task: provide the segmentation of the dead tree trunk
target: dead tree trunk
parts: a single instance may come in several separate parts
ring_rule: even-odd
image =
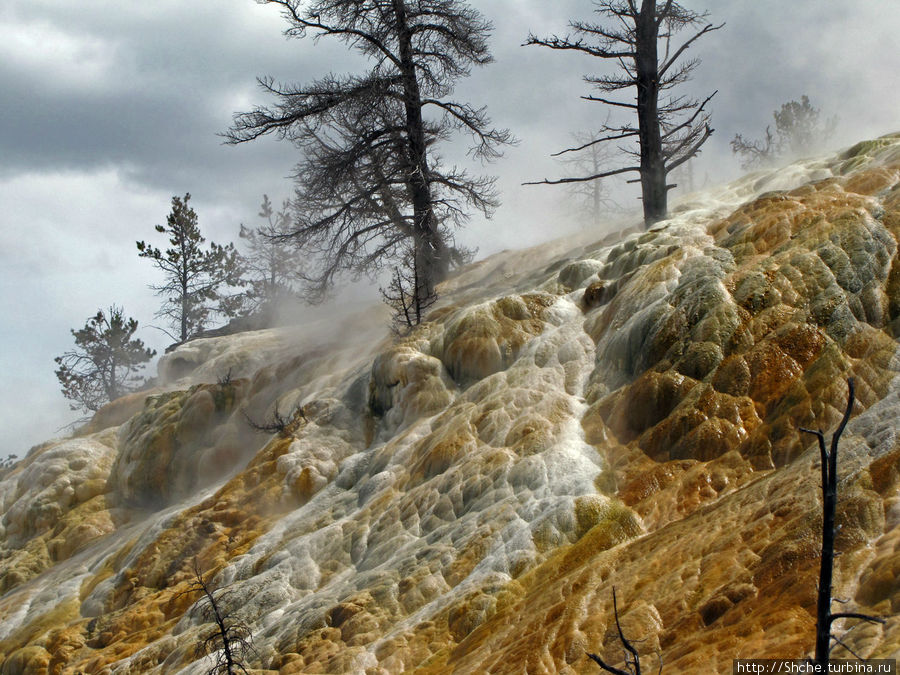
[[[434,286],[446,276],[448,267],[433,208],[427,157],[426,138],[422,109],[422,97],[417,77],[412,44],[412,37],[404,0],[392,0],[397,28],[399,61],[404,93],[403,99],[406,119],[406,138],[409,163],[409,180],[408,184],[413,211],[415,247],[415,261],[418,272],[417,277],[421,277],[422,287],[416,287],[417,296],[422,300],[434,294]]]
[[[645,226],[649,228],[653,224],[665,218],[667,213],[666,171],[659,120],[659,82],[657,46],[659,27],[656,16],[655,0],[645,0],[636,19],[635,59],[637,94],[637,108],[640,148],[640,179],[642,191],[642,201]]]
[[[641,670],[640,657],[636,649],[633,645],[625,636],[620,623],[615,588],[613,588],[613,602],[615,622],[619,640],[625,652],[625,665],[627,670],[620,669],[604,661],[599,655],[588,652],[587,654],[590,659],[596,663],[606,672],[612,673],[614,675],[641,675]],[[658,673],[662,673],[663,666],[661,657],[660,656]]]
[[[820,452],[823,507],[822,543],[816,614],[817,618],[814,662],[822,668],[822,672],[828,672],[828,664],[833,640],[839,641],[832,633],[832,622],[842,618],[854,618],[875,623],[884,623],[883,619],[859,613],[849,612],[831,613],[833,575],[835,552],[837,489],[837,460],[838,442],[849,420],[854,403],[854,381],[851,377],[848,381],[848,403],[842,419],[832,437],[830,451],[826,449],[824,433],[821,429],[815,430],[800,428],[800,431],[813,434],[817,437]]]
[[[425,304],[458,256],[452,228],[464,224],[472,208],[489,217],[498,204],[493,178],[476,176],[454,166],[443,166],[435,147],[459,132],[472,136],[472,157],[490,160],[500,156],[500,147],[515,140],[508,130],[492,128],[484,109],[449,98],[457,81],[473,68],[491,62],[487,41],[492,25],[464,0],[381,0],[372,3],[349,0],[258,0],[281,7],[291,26],[287,33],[295,38],[312,33],[342,40],[371,64],[363,74],[329,75],[305,85],[276,86],[270,77],[259,82],[280,101],[274,106],[236,115],[227,139],[232,143],[245,143],[270,132],[294,142],[305,156],[296,171],[295,224],[278,236],[291,239],[306,258],[303,273],[311,297],[319,300],[341,270],[375,275],[388,263],[393,266],[412,249],[424,283],[417,293],[420,306]]]

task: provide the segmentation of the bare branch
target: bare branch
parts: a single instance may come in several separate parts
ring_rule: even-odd
[[[708,23],[704,28],[689,39],[677,49],[671,57],[660,66],[659,71],[660,78],[664,75],[672,65],[691,44],[704,35],[710,32],[721,29],[725,24],[723,23],[716,26]]]
[[[251,628],[227,609],[229,591],[214,590],[204,578],[196,558],[192,561],[194,576],[187,589],[177,595],[201,593],[202,597],[195,606],[215,625],[215,629],[204,639],[196,645],[195,655],[202,657],[211,656],[214,660],[214,664],[205,675],[233,675],[239,671],[250,675],[244,663],[248,653],[253,652]]]
[[[686,120],[682,123],[668,130],[662,137],[664,142],[679,132],[690,128],[698,117],[704,110],[707,103],[717,94],[718,90],[716,90],[705,99],[701,103],[695,107],[694,113]]]
[[[585,100],[600,102],[613,106],[627,108],[637,110],[637,104],[633,104],[621,102],[614,101],[607,99],[598,97],[590,96],[582,96],[581,98]]]
[[[630,172],[640,172],[640,167],[627,167],[619,169],[603,172],[588,176],[573,178],[565,178],[554,180],[545,179],[541,181],[527,182],[521,184],[525,185],[550,184],[560,184],[589,181],[614,175]]]
[[[712,134],[715,130],[706,125],[701,137],[678,159],[667,164],[667,171],[671,171],[698,154],[699,149]]]
[[[612,59],[637,56],[633,50],[625,50],[613,51],[599,47],[593,47],[587,44],[581,39],[572,41],[569,37],[561,38],[557,36],[553,36],[543,39],[537,38],[534,34],[530,34],[522,46],[530,46],[535,45],[547,47],[556,50],[567,50],[578,51],[596,57],[608,59]]]
[[[591,653],[586,653],[590,658],[599,665],[602,669],[615,675],[640,675],[641,671],[640,664],[640,660],[638,652],[625,636],[620,624],[615,587],[613,589],[613,601],[615,622],[620,642],[627,653],[625,659],[625,664],[629,667],[628,671],[623,670],[606,663],[598,655]],[[662,661],[660,657],[660,671],[662,667]]]
[[[604,142],[635,136],[639,133],[637,130],[632,130],[613,136],[609,136],[595,139],[577,147],[565,149],[561,151],[551,154],[551,156],[556,157],[569,152],[577,152],[598,144]]]
[[[278,408],[278,402],[276,401],[272,417],[269,419],[260,423],[253,420],[245,409],[241,411],[249,426],[256,431],[272,434],[278,434],[283,437],[289,437],[294,435],[298,429],[303,427],[308,423],[303,406],[297,405],[292,413],[285,417],[280,414]]]

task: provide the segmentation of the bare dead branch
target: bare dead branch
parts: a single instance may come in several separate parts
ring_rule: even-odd
[[[721,29],[725,25],[724,22],[716,26],[709,24],[681,45],[669,59],[663,63],[659,70],[660,77],[664,76],[665,74],[672,65],[691,44],[704,35],[710,32]]]
[[[256,431],[271,434],[278,434],[283,437],[289,437],[295,434],[298,429],[308,423],[303,406],[298,404],[290,415],[286,416],[281,415],[278,409],[278,402],[276,401],[272,417],[260,423],[252,419],[245,409],[241,411],[248,425]]]
[[[632,644],[625,636],[621,627],[618,610],[616,592],[613,587],[613,602],[615,622],[619,640],[623,648],[626,652],[625,663],[628,670],[623,670],[606,663],[602,658],[595,654],[587,652],[587,655],[605,671],[618,675],[640,675],[641,671],[639,654]],[[662,660],[660,656],[660,673],[662,669]]]
[[[594,46],[590,46],[582,40],[573,40],[568,37],[561,38],[557,36],[552,36],[548,38],[542,39],[530,34],[522,46],[530,46],[535,45],[547,47],[556,50],[572,50],[577,51],[600,58],[611,59],[627,57],[634,57],[635,53],[630,50],[624,50],[614,51]]]
[[[854,652],[832,633],[832,623],[838,619],[851,618],[871,623],[884,623],[884,619],[859,612],[831,612],[835,537],[837,530],[835,525],[837,498],[837,457],[839,441],[850,419],[855,399],[855,388],[853,378],[848,378],[848,402],[839,424],[831,439],[830,449],[826,449],[824,431],[799,427],[800,431],[814,435],[817,439],[821,462],[821,469],[823,505],[822,541],[819,579],[818,583],[816,641],[814,661],[827,671],[833,641]]]
[[[541,181],[527,182],[521,184],[525,185],[550,184],[559,184],[590,181],[596,179],[629,172],[640,172],[640,167],[627,167],[595,174],[589,176],[572,178],[565,178],[554,180],[545,179]]]
[[[611,106],[620,107],[637,110],[637,104],[625,103],[611,100],[600,97],[590,96],[582,96],[581,98],[585,100],[597,102],[601,102]]]
[[[193,578],[186,591],[180,592],[178,596],[200,593],[201,597],[196,606],[202,615],[215,624],[215,629],[196,645],[195,653],[199,657],[213,657],[214,665],[206,671],[206,675],[235,675],[239,672],[250,675],[245,664],[246,657],[255,651],[252,645],[252,634],[249,626],[228,608],[228,590],[214,590],[204,576],[195,557],[193,563]]]
[[[579,146],[565,149],[561,151],[551,154],[551,156],[556,157],[560,156],[566,153],[577,152],[591,147],[600,143],[639,135],[637,130],[631,130],[617,135],[598,138],[592,140]]]

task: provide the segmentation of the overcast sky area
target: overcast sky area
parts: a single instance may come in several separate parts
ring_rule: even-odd
[[[75,346],[69,329],[81,327],[99,309],[119,304],[142,324],[137,335],[161,352],[170,340],[150,327],[160,303],[147,285],[162,281],[148,260],[138,259],[134,241],[142,238],[164,247],[152,227],[165,221],[173,196],[189,192],[206,238],[221,243],[237,240],[239,225],[260,225],[257,213],[264,192],[277,204],[292,194],[290,175],[299,157],[290,144],[268,137],[243,146],[226,146],[218,135],[228,129],[233,114],[269,102],[255,84],[256,76],[270,75],[278,81],[302,83],[326,74],[359,70],[360,62],[338,41],[284,38],[285,23],[276,8],[245,0],[124,2],[113,0],[4,0],[0,5],[0,332],[0,458],[12,452],[20,456],[77,417],[59,391],[52,358]],[[900,4],[895,0],[824,1],[820,0],[685,0],[691,10],[710,9],[709,21],[728,25],[696,42],[688,53],[703,60],[686,92],[698,98],[719,90],[711,105],[715,133],[694,165],[698,181],[731,179],[741,173],[727,142],[737,133],[759,138],[780,104],[806,93],[824,116],[840,116],[833,148],[900,129],[900,49]],[[496,175],[503,204],[490,221],[475,216],[459,239],[483,255],[537,243],[578,227],[562,187],[519,185],[522,181],[561,176],[565,169],[548,155],[571,144],[571,133],[595,129],[606,117],[604,106],[579,99],[592,91],[580,80],[584,74],[607,72],[611,64],[575,54],[520,46],[529,32],[565,34],[568,19],[593,19],[591,0],[484,0],[472,3],[495,24],[491,45],[496,61],[460,83],[453,98],[485,106],[497,126],[510,128],[521,141],[499,161],[477,170]],[[464,156],[466,137],[442,151],[451,158]]]

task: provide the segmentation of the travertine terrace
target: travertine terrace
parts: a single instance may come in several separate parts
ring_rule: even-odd
[[[844,408],[848,375],[857,381],[858,404],[841,446],[835,595],[851,610],[887,617],[886,625],[863,625],[848,633],[845,642],[863,656],[898,657],[900,635],[900,446],[896,427],[900,411],[900,135],[859,144],[841,154],[755,175],[684,202],[658,227],[586,245],[564,242],[495,256],[470,267],[444,285],[441,305],[408,337],[389,337],[380,314],[338,326],[272,330],[194,341],[164,358],[165,387],[111,403],[76,437],[45,443],[0,478],[0,673],[205,673],[193,648],[211,629],[188,589],[194,560],[252,628],[255,652],[248,665],[260,673],[595,673],[586,649],[622,661],[613,636],[612,589],[616,588],[624,627],[655,672],[658,653],[670,673],[729,673],[735,657],[802,657],[812,650],[819,535],[818,451],[798,426],[833,428]],[[254,433],[245,419],[265,420],[277,406],[290,422],[280,435]]]

